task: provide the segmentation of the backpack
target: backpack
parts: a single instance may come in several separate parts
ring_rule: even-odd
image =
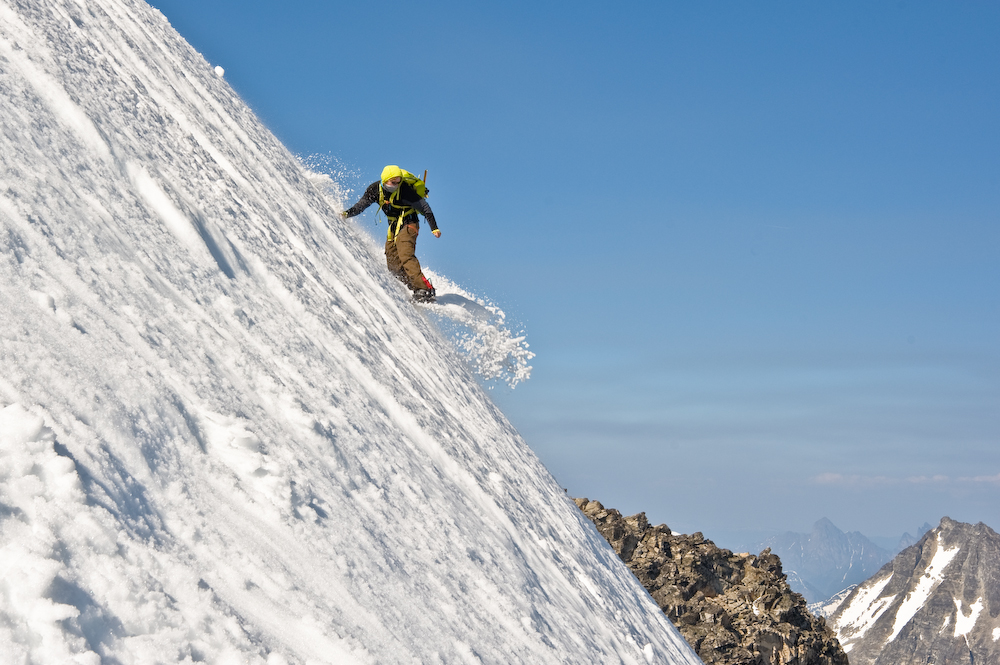
[[[403,176],[403,180],[412,186],[420,198],[426,198],[430,190],[426,186],[426,181],[427,173],[425,169],[423,180],[405,170],[401,169]]]

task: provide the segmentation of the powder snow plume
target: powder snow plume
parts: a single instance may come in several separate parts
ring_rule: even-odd
[[[425,310],[413,305],[360,230],[338,217],[338,208],[207,62],[180,37],[157,10],[134,0],[0,0],[0,479],[0,663],[256,663],[698,663],[696,656],[494,405],[462,352],[455,349]]]
[[[439,327],[452,339],[471,365],[474,371],[486,381],[503,383],[512,388],[530,378],[532,367],[528,364],[534,357],[523,333],[512,333],[503,309],[484,298],[475,296],[444,276],[427,268],[425,272],[435,286],[438,295],[436,304],[422,306],[436,321]]]

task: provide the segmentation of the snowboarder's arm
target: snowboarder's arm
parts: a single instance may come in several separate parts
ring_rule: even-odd
[[[426,200],[421,198],[416,201],[412,204],[412,207],[424,216],[432,231],[433,232],[438,231],[438,228],[434,214]],[[438,236],[439,232],[434,234]]]
[[[352,217],[361,213],[378,200],[378,190],[380,182],[376,181],[369,186],[359,201],[343,213],[344,217]]]

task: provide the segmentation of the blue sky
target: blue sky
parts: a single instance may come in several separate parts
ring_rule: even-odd
[[[685,532],[698,530],[732,548],[769,531],[805,530],[825,515],[842,529],[892,537],[944,516],[1000,527],[1000,71],[1000,6],[991,3],[453,2],[389,4],[303,1],[153,0],[169,20],[226,78],[293,153],[332,158],[356,194],[390,162],[429,175],[430,200],[445,235],[421,238],[417,253],[426,264],[501,304],[525,329],[536,355],[533,379],[513,391],[495,390],[495,399],[571,495],[587,496]]]

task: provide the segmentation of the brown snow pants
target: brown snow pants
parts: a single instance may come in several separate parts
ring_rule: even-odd
[[[433,288],[429,281],[423,275],[420,264],[415,254],[415,244],[419,230],[417,223],[410,223],[402,226],[391,239],[387,239],[385,247],[386,260],[389,271],[395,275],[412,290]]]

